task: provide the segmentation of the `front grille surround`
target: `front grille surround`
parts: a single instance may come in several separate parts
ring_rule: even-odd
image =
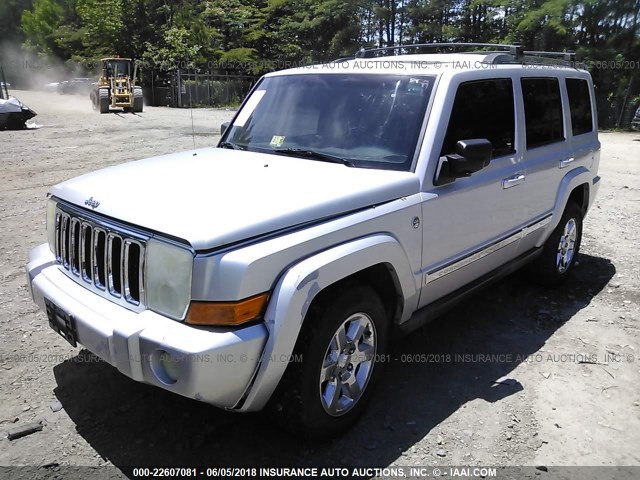
[[[110,222],[96,215],[65,205],[57,204],[55,215],[55,242],[54,247],[56,260],[64,272],[77,283],[102,296],[133,311],[141,311],[146,308],[145,295],[145,277],[146,245],[149,238],[143,233]]]

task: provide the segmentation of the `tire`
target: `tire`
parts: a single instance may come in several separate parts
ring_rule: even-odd
[[[541,255],[532,262],[528,269],[529,278],[535,283],[552,287],[558,285],[567,279],[573,269],[579,250],[581,242],[583,219],[582,209],[576,204],[572,202],[567,205],[560,221],[545,243]]]
[[[300,361],[291,362],[267,407],[272,417],[279,425],[310,438],[326,437],[338,434],[349,427],[361,415],[369,401],[384,364],[377,361],[386,353],[387,344],[388,322],[384,307],[378,296],[371,287],[357,286],[337,293],[330,299],[312,307],[306,317],[295,347],[293,358]]]
[[[134,87],[133,94],[134,92],[133,111],[134,112],[138,113],[143,112],[143,95],[142,88],[140,87]]]
[[[108,89],[104,88],[106,89],[99,89],[99,110],[101,114],[110,112],[109,111],[109,93]]]

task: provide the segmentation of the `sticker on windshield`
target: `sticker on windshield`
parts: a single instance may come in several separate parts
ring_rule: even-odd
[[[285,136],[274,135],[271,140],[270,145],[276,147],[280,147],[283,145],[285,138]]]
[[[233,126],[243,127],[257,106],[264,96],[267,90],[256,90],[247,101],[242,109],[233,123]]]

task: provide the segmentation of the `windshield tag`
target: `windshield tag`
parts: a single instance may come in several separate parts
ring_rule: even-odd
[[[281,147],[283,144],[285,140],[285,136],[274,135],[271,140],[270,145],[276,147]]]

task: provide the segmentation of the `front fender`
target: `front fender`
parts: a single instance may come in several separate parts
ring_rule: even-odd
[[[417,306],[419,292],[408,260],[403,249],[396,239],[387,234],[376,234],[334,247],[304,260],[287,270],[277,283],[265,314],[265,323],[270,333],[254,377],[241,401],[233,408],[240,411],[253,411],[262,409],[269,399],[279,382],[291,358],[297,338],[310,305],[319,292],[331,285],[366,268],[382,263],[391,265],[394,269],[404,298],[404,307],[401,318],[410,316]]]

